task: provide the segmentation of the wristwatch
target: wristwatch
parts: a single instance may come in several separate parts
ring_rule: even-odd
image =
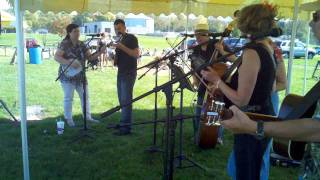
[[[262,121],[257,121],[257,126],[256,137],[258,140],[262,140],[264,137],[264,122]]]

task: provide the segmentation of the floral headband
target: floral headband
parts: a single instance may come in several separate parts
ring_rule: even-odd
[[[262,4],[268,9],[271,11],[273,11],[277,9],[277,6],[273,4],[268,2],[269,1],[264,1]]]

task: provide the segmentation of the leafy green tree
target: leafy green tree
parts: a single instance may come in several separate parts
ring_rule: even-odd
[[[72,18],[72,22],[79,25],[83,25],[85,23],[92,22],[94,19],[92,15],[93,14],[91,14],[87,12],[83,12],[85,13],[78,14]]]

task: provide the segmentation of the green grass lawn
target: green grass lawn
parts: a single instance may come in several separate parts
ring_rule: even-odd
[[[163,162],[161,153],[150,154],[143,151],[152,144],[152,125],[134,126],[133,135],[125,137],[116,137],[112,135],[113,130],[105,128],[110,123],[117,123],[119,119],[119,112],[102,120],[100,124],[89,124],[93,130],[94,140],[86,139],[71,143],[79,134],[82,124],[80,113],[80,100],[75,94],[73,110],[77,127],[73,128],[66,127],[64,134],[60,136],[56,135],[56,119],[62,117],[63,111],[63,94],[59,82],[54,81],[57,75],[58,64],[52,60],[44,60],[42,65],[26,64],[26,82],[27,106],[40,105],[45,108],[45,118],[41,121],[28,121],[28,130],[29,152],[31,179],[161,179],[163,172]],[[225,140],[224,145],[212,150],[201,150],[193,144],[192,122],[188,119],[185,123],[183,143],[185,154],[201,164],[214,170],[210,172],[205,172],[197,168],[183,169],[175,169],[174,179],[228,179],[226,171],[227,160],[232,147],[233,138],[231,132],[225,131]],[[20,128],[13,126],[8,119],[10,117],[0,108],[0,179],[22,179],[22,160],[21,151]],[[94,117],[99,117],[101,113],[119,104],[116,95],[116,70],[108,68],[104,71],[91,71],[87,72],[89,84],[91,107]],[[17,66],[9,65],[10,57],[0,56],[0,99],[4,100],[14,113],[18,115],[18,95]],[[150,95],[134,104],[134,122],[150,121],[153,116],[154,95]],[[294,61],[292,92],[302,94],[303,72],[303,59]],[[299,169],[289,168],[272,167],[270,173],[270,180],[287,179],[296,179]],[[154,77],[151,72],[141,80],[137,80],[134,91],[134,98],[152,89],[154,85]],[[195,94],[185,90],[184,103],[184,114],[192,114]],[[158,45],[163,48],[166,42],[159,38],[154,42],[146,37],[141,37],[140,42],[153,43],[151,47]],[[165,97],[161,91],[159,95],[160,117],[165,118]],[[314,65],[320,58],[316,57],[308,63],[308,73],[307,77],[311,77]],[[159,124],[157,138],[158,145],[162,146],[163,125]],[[178,113],[179,99],[179,94],[176,94],[174,99],[175,113]],[[317,81],[309,78],[307,89],[311,88]],[[162,75],[159,80],[162,84],[169,79],[166,75]],[[143,73],[142,69],[139,74]]]
[[[156,48],[158,49],[162,49],[170,47],[164,37],[154,37],[139,35],[138,37],[140,46],[144,48],[148,48],[152,49]],[[61,41],[63,37],[61,37],[56,34],[48,34],[44,35],[40,34],[25,34],[25,38],[32,38],[36,39],[38,43],[42,46],[43,46],[44,42],[44,40],[46,40],[46,44],[50,46],[55,46]],[[15,33],[10,33],[4,34],[4,33],[0,35],[0,45],[2,45],[15,46],[16,42],[16,37]],[[81,35],[81,39],[83,40],[87,37]],[[173,42],[176,39],[172,39]]]

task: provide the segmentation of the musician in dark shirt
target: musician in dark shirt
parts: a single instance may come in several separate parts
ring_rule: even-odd
[[[133,93],[133,89],[135,82],[137,74],[137,60],[140,55],[139,47],[137,38],[132,34],[127,33],[125,23],[122,19],[116,19],[114,25],[115,31],[120,38],[121,39],[119,43],[112,45],[116,48],[115,63],[118,67],[117,83],[117,87],[118,97],[120,105],[129,103],[132,99]],[[121,113],[120,125],[124,125],[132,123],[132,105],[130,105],[122,108]],[[131,130],[131,126],[123,126],[118,130],[120,131],[113,134],[118,135],[123,135],[130,134]]]
[[[230,50],[228,47],[218,43],[218,40],[214,39],[210,39],[209,35],[209,27],[207,23],[200,23],[196,25],[195,30],[195,34],[196,40],[198,44],[204,44],[195,48],[194,49],[192,55],[196,57],[200,57],[206,61],[207,62],[209,61],[215,49],[219,50],[219,56],[224,55],[230,52]],[[206,86],[208,85],[208,81],[204,80],[201,82],[199,78],[203,78],[202,77],[199,71],[198,73],[198,77],[194,75],[193,78],[193,82],[194,86],[198,87],[197,104],[195,115],[197,116],[195,119],[194,125],[194,129],[196,137],[195,138],[197,144],[198,139],[197,135],[198,135],[200,121],[201,107],[202,106],[206,90]],[[222,130],[220,127],[218,142],[222,144]],[[226,60],[233,61],[237,58],[233,55]],[[193,61],[197,61],[197,58],[193,59],[192,60],[192,64],[196,62]]]
[[[298,141],[305,141],[309,142],[307,147],[301,168],[301,174],[298,180],[311,180],[320,179],[320,111],[320,100],[318,100],[316,109],[312,118],[296,119],[284,121],[274,122],[264,122],[262,126],[261,130],[265,136]],[[222,121],[222,123],[226,128],[231,130],[236,134],[257,134],[258,130],[257,122],[253,121],[245,114],[241,111],[235,105],[230,108],[233,112],[233,117],[229,120]],[[310,22],[309,25],[314,33],[315,37],[320,41],[320,0],[304,4],[301,8],[310,11],[315,11],[313,14],[313,18]]]
[[[201,72],[205,79],[206,79],[215,85],[214,87],[219,89],[226,97],[226,106],[235,105],[247,111],[270,115],[274,113],[271,101],[271,94],[275,78],[275,69],[276,65],[273,58],[273,49],[267,39],[267,35],[269,34],[271,29],[275,27],[275,18],[277,14],[277,8],[274,6],[267,3],[262,3],[260,4],[255,4],[245,7],[240,11],[240,15],[238,19],[238,27],[244,34],[248,34],[252,37],[260,37],[256,39],[251,39],[252,41],[243,52],[242,56],[242,60],[237,71],[232,77],[230,83],[224,83],[214,70],[206,71]],[[258,139],[254,136],[246,134],[238,134],[234,136],[234,142],[232,158],[229,160],[235,160],[235,163],[230,163],[229,170],[229,175],[238,180],[250,180],[263,179],[266,177],[259,173],[266,171],[261,171],[263,159],[262,158],[265,151],[269,149],[270,138],[266,138]]]
[[[82,76],[82,67],[85,66],[85,60],[95,60],[102,54],[100,53],[105,51],[106,47],[101,48],[100,52],[93,54],[92,55],[90,51],[83,42],[79,40],[80,36],[80,29],[78,25],[74,24],[69,24],[66,28],[67,35],[64,39],[60,44],[55,54],[55,60],[60,63],[59,72],[61,84],[64,92],[64,117],[68,125],[71,127],[75,126],[72,116],[72,104],[74,91],[75,89],[81,98],[82,108],[84,107],[83,104],[84,99],[83,96],[83,83],[87,83]],[[86,90],[86,120],[93,122],[100,122],[92,118],[91,115],[89,101],[88,90]],[[68,75],[67,72],[63,73],[63,68],[67,66],[73,59],[76,59],[71,65],[68,71],[69,72],[77,72],[73,75]]]

